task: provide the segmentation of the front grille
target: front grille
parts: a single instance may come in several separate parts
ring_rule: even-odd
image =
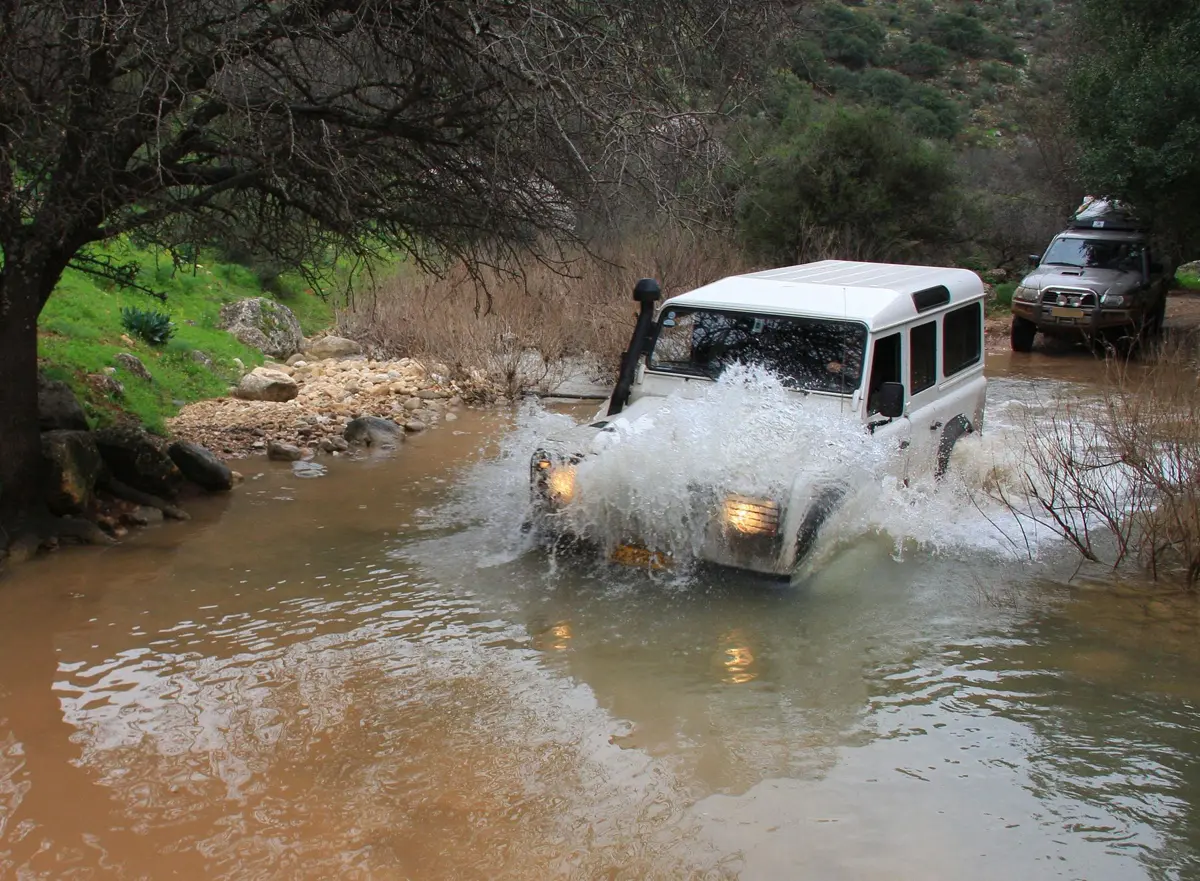
[[[1097,296],[1095,292],[1088,290],[1081,290],[1062,288],[1049,288],[1043,292],[1041,300],[1044,305],[1077,308],[1094,308],[1097,304]]]

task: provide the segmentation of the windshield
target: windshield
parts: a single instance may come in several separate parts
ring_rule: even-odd
[[[867,334],[865,326],[856,322],[679,308],[669,308],[663,312],[649,362],[650,369],[716,378],[727,367],[736,363],[761,366],[776,374],[791,388],[849,395],[859,387]]]
[[[1088,267],[1115,270],[1127,270],[1140,268],[1141,251],[1142,247],[1141,243],[1104,240],[1091,240],[1075,238],[1060,238],[1052,243],[1042,261],[1043,265],[1063,265],[1081,268]]]

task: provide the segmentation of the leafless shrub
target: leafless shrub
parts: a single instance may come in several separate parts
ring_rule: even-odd
[[[744,269],[743,258],[725,238],[673,228],[664,232],[629,236],[571,256],[564,270],[529,257],[517,272],[458,268],[440,277],[417,271],[403,272],[379,284],[372,295],[340,314],[341,329],[383,356],[426,356],[442,361],[459,373],[480,369],[511,396],[527,391],[551,392],[571,368],[590,367],[598,378],[612,378],[637,314],[630,294],[638,278],[650,276],[659,280],[667,297]]]
[[[1179,580],[1193,590],[1200,581],[1200,390],[1192,346],[1174,346],[1143,363],[1129,362],[1113,367],[1098,397],[1064,399],[1053,413],[1033,419],[1027,427],[1023,449],[1023,490],[1021,498],[997,488],[993,494],[1014,512],[1064,537],[1084,560],[1119,567],[1127,561],[1138,561],[1154,579]]]

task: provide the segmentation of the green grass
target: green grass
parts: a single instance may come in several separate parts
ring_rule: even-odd
[[[94,424],[103,425],[125,414],[136,417],[152,431],[165,433],[165,420],[178,411],[179,403],[219,396],[239,377],[235,357],[249,368],[263,363],[263,355],[217,327],[221,305],[248,297],[267,296],[257,276],[245,267],[202,260],[196,265],[177,269],[166,254],[115,243],[106,247],[104,252],[118,262],[136,261],[140,267],[139,283],[166,294],[165,303],[139,291],[119,289],[84,273],[68,270],[39,319],[39,355],[46,373],[69,383],[79,396]],[[307,336],[332,324],[332,306],[291,277],[283,276],[273,297],[295,312]],[[167,312],[177,328],[174,338],[159,349],[125,333],[121,323],[121,309],[127,305]],[[86,377],[115,366],[113,355],[123,351],[137,355],[154,378],[148,383],[118,368],[116,376],[126,391],[121,399],[98,393]],[[193,359],[197,349],[213,360],[212,370]],[[133,346],[122,341],[123,333],[133,341]]]

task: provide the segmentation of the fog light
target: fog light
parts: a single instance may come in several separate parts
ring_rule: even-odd
[[[765,499],[756,499],[742,496],[732,495],[726,498],[723,507],[723,519],[726,526],[738,532],[748,535],[776,535],[779,524],[779,507],[776,502]]]

